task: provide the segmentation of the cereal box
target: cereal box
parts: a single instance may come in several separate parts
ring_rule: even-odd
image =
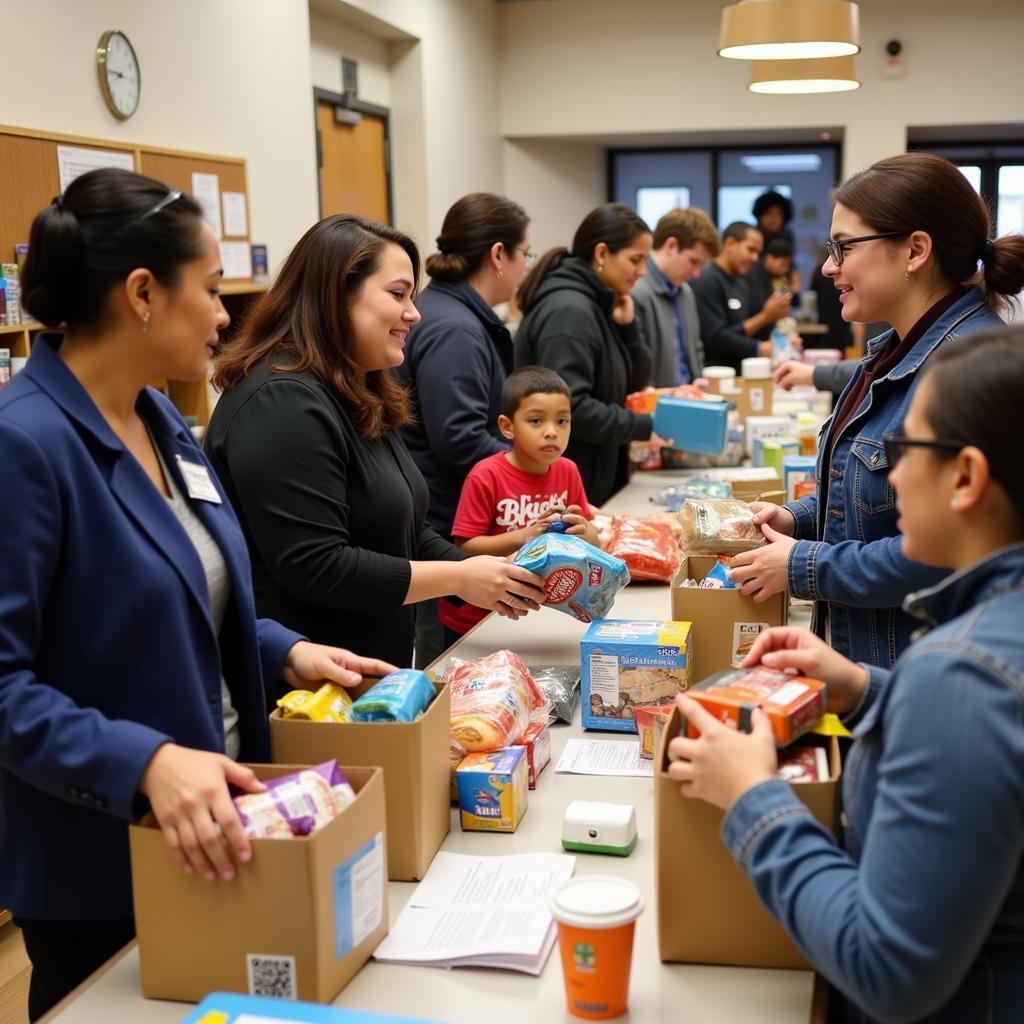
[[[525,746],[527,752],[529,789],[535,789],[537,784],[537,777],[550,760],[551,752],[550,732],[546,721],[535,721],[530,724],[519,741],[519,745]]]
[[[584,728],[631,732],[635,731],[634,710],[637,706],[671,704],[676,693],[688,689],[692,682],[691,649],[691,622],[678,621],[604,619],[591,624],[581,642],[582,698],[582,723]]]
[[[491,831],[514,832],[526,810],[528,798],[528,760],[525,746],[515,746],[488,752],[478,752],[467,755],[456,770],[461,826],[464,831]]]

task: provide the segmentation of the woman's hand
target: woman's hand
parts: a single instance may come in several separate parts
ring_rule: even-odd
[[[504,559],[493,556],[481,555],[453,564],[457,575],[457,585],[454,593],[468,603],[491,610],[511,619],[517,619],[529,611],[538,609],[546,599],[542,578]]]
[[[767,545],[735,555],[730,561],[729,579],[739,585],[740,593],[746,596],[752,596],[755,603],[761,603],[778,593],[786,592],[788,588],[788,562],[790,553],[797,541],[762,524],[762,532],[769,541]]]
[[[868,684],[868,672],[860,665],[852,662],[832,649],[822,640],[808,630],[794,627],[777,627],[761,632],[741,666],[747,668],[760,664],[776,670],[794,669],[806,676],[824,681],[828,688],[828,710],[841,715],[849,713],[857,706]]]
[[[701,734],[697,739],[677,738],[670,741],[668,751],[671,762],[668,769],[669,776],[677,781],[684,796],[701,799],[727,811],[737,799],[750,788],[775,776],[777,771],[777,758],[774,733],[768,718],[759,707],[752,714],[752,732],[744,734],[721,723],[700,704],[681,693],[676,698],[677,707],[685,717]]]
[[[223,755],[167,743],[156,750],[143,775],[138,790],[148,798],[169,847],[186,873],[198,873],[208,880],[214,880],[218,875],[226,881],[234,878],[235,869],[228,851],[233,850],[240,863],[251,860],[252,850],[228,790],[228,782],[251,793],[264,791],[266,787],[251,771]]]
[[[773,374],[773,381],[775,385],[787,390],[797,386],[807,386],[813,384],[813,365],[791,360],[782,363],[775,370]]]
[[[344,649],[303,641],[299,641],[288,651],[281,674],[282,679],[294,689],[309,689],[311,684],[319,685],[326,681],[348,687],[357,685],[364,676],[382,677],[398,669],[394,666],[376,659],[364,658]]]
[[[776,533],[792,538],[795,534],[796,524],[796,518],[789,509],[771,502],[756,501],[749,504],[753,514],[753,523],[757,526],[767,525]]]
[[[632,323],[635,317],[635,304],[632,296],[629,292],[617,295],[611,310],[611,317],[614,323],[621,326],[625,326]]]

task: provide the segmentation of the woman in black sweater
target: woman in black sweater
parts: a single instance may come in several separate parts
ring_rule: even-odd
[[[538,364],[554,370],[568,383],[572,396],[572,433],[565,455],[578,465],[590,502],[600,505],[625,485],[628,479],[628,442],[635,440],[660,440],[652,436],[652,417],[622,407],[627,394],[645,387],[650,375],[650,355],[637,330],[631,288],[644,273],[652,238],[647,225],[627,206],[609,203],[592,210],[578,227],[571,250],[556,247],[545,254],[520,287],[518,302],[525,315],[514,341],[515,367]]]
[[[402,362],[406,334],[420,318],[413,302],[420,261],[414,242],[399,231],[350,216],[333,216],[315,225],[299,241],[238,337],[228,344],[218,363],[213,383],[224,390],[207,431],[205,447],[238,513],[251,553],[258,614],[274,617],[312,639],[353,642],[363,653],[404,666],[412,659],[414,602],[452,594],[515,619],[544,599],[539,578],[497,557],[467,557],[427,525],[428,489],[397,432],[408,419],[408,398],[389,370]]]

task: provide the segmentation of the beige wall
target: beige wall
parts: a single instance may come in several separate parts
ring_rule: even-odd
[[[0,123],[45,130],[242,157],[248,162],[252,238],[269,246],[271,261],[278,262],[317,214],[314,141],[311,108],[307,0],[177,0],[173,3],[132,0],[30,0],[0,0],[6,86],[0,92]],[[142,89],[139,110],[128,122],[119,122],[109,114],[98,90],[94,53],[101,32],[114,27],[127,33],[140,59]]]
[[[801,127],[844,127],[844,174],[905,148],[906,125],[1018,122],[1022,119],[1024,2],[1013,0],[861,0],[860,91],[832,96],[763,97],[747,92],[748,68],[744,62],[722,60],[715,55],[720,10],[725,3],[696,0],[680,3],[661,0],[550,0],[544,3],[499,4],[501,60],[501,128],[504,135],[518,137],[561,137]],[[901,81],[881,79],[885,42],[893,37],[903,41],[906,73]]]
[[[370,33],[327,16],[315,10],[309,12],[310,24],[310,54],[312,85],[337,93],[342,91],[341,62],[342,56],[354,59],[358,62],[359,99],[389,108],[392,103],[391,72],[391,59],[388,42]]]

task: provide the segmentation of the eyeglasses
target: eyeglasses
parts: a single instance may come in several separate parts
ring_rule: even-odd
[[[183,193],[179,190],[170,190],[164,198],[137,219],[144,220],[155,215],[180,198],[181,198]]]
[[[830,239],[826,241],[825,246],[828,256],[837,267],[843,264],[846,248],[853,244],[891,237],[905,237],[905,232],[887,232],[882,233],[843,239],[838,241]]]
[[[515,246],[516,251],[522,252],[524,259],[527,264],[531,264],[537,259],[537,252],[528,247]]]
[[[910,447],[929,448],[948,451],[952,453],[958,452],[965,447],[965,442],[947,439],[912,439],[900,434],[886,434],[883,439],[883,444],[889,470],[892,470]]]

